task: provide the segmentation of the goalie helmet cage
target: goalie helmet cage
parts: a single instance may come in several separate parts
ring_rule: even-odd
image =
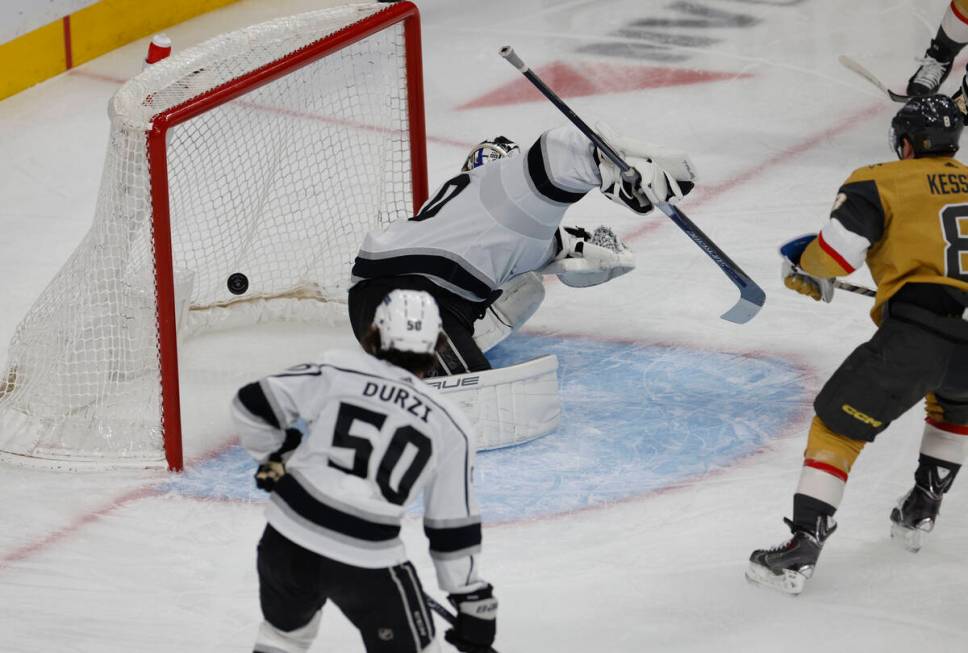
[[[111,130],[95,218],[88,234],[18,326],[9,347],[6,374],[0,378],[0,455],[8,460],[57,468],[183,466],[178,373],[178,337],[216,327],[278,319],[305,319],[306,307],[345,299],[352,260],[367,230],[414,214],[427,195],[419,14],[412,2],[345,5],[280,19],[219,36],[156,64],[122,86],[110,102]]]

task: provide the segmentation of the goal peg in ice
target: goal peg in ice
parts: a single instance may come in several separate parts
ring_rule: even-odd
[[[149,43],[145,60],[145,67],[156,63],[168,57],[171,53],[171,49],[172,43],[170,38],[164,34],[157,34],[152,37],[151,43]]]

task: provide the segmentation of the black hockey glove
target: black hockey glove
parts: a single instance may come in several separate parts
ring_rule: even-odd
[[[256,487],[270,493],[279,479],[286,474],[286,470],[283,455],[287,461],[292,451],[298,447],[302,439],[302,429],[295,427],[290,427],[285,430],[285,438],[281,447],[269,456],[267,462],[260,464],[255,475]]]
[[[286,469],[279,453],[272,453],[267,462],[260,464],[255,474],[255,480],[257,488],[269,492],[273,491],[276,482],[286,473]]]
[[[457,610],[457,620],[454,627],[446,631],[445,639],[463,653],[487,653],[494,641],[496,633],[497,600],[493,595],[493,587],[488,583],[484,588],[462,594],[451,594],[448,598]]]

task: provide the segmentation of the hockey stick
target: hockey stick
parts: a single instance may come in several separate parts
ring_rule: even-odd
[[[863,286],[852,284],[835,278],[831,280],[834,288],[861,295],[871,297],[876,297],[876,290]],[[797,274],[812,278],[814,277],[798,266],[794,264],[793,271]]]
[[[758,313],[765,301],[765,292],[678,208],[664,201],[658,201],[655,205],[693,240],[720,268],[740,291],[740,300],[720,318],[739,324],[746,323]],[[619,154],[566,105],[559,96],[546,85],[516,54],[511,46],[503,46],[498,53],[520,72],[557,108],[606,156],[620,169],[623,179],[637,188],[641,183],[641,175],[638,170],[628,165]]]
[[[455,626],[458,618],[446,608],[426,593],[424,593],[424,597],[425,601],[432,611],[436,612],[440,616],[451,626]],[[489,648],[488,653],[499,653],[495,648]]]
[[[835,288],[861,295],[871,297],[875,297],[877,293],[872,289],[837,280],[832,283]]]
[[[853,58],[846,55],[839,55],[838,60],[844,67],[860,76],[875,86],[882,92],[886,94],[888,98],[896,102],[904,103],[911,99],[911,96],[899,94],[886,87],[881,80],[865,67]]]

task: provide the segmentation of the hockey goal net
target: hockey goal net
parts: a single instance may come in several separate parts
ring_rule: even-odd
[[[377,226],[412,214],[427,195],[419,20],[414,4],[404,2],[347,5],[276,20],[220,36],[154,65],[122,86],[110,102],[111,131],[95,218],[90,231],[17,328],[8,351],[6,371],[0,379],[0,455],[52,467],[182,465],[178,362],[178,338],[223,325],[311,316],[315,306],[345,299],[351,264],[364,234]]]

